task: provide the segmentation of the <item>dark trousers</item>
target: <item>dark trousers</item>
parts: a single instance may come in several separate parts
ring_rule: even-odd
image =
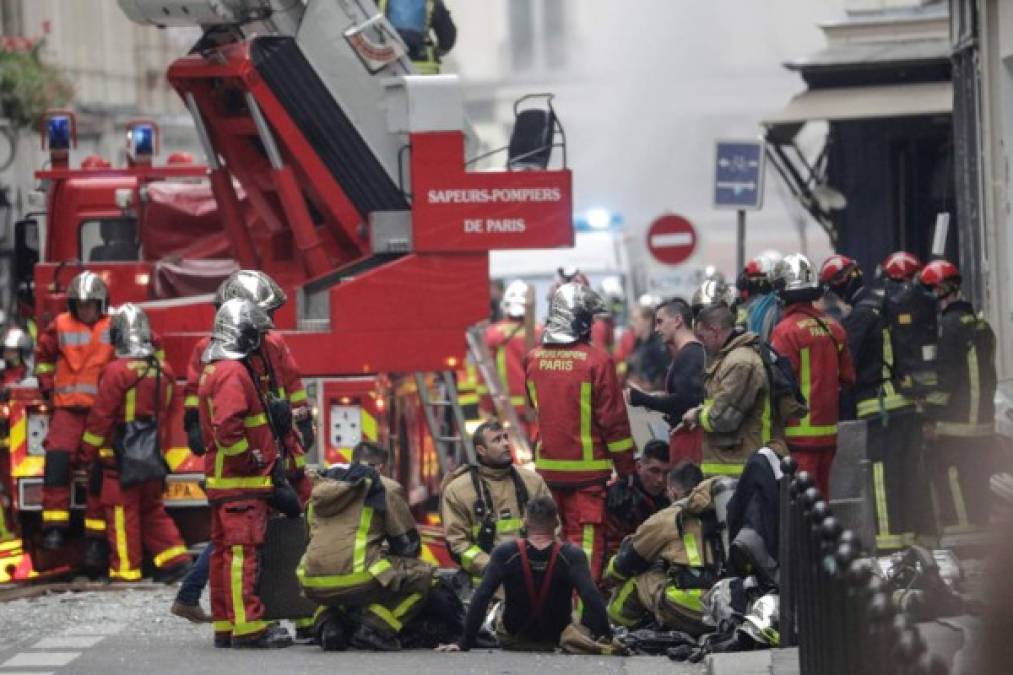
[[[917,535],[935,535],[931,497],[924,464],[922,416],[912,409],[891,412],[886,418],[874,417],[868,419],[867,436],[867,457],[870,463],[868,492],[872,496],[876,522],[876,541],[878,550],[889,550],[902,548],[913,543]]]
[[[176,599],[182,604],[193,606],[197,605],[204,590],[207,585],[209,576],[209,563],[214,547],[210,541],[201,552],[195,562],[182,580]]]

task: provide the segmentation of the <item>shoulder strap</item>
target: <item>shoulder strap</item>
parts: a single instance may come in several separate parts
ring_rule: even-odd
[[[511,466],[511,476],[514,484],[518,507],[519,512],[518,517],[523,519],[526,509],[526,505],[529,499],[529,495],[525,484],[521,475],[516,466]]]
[[[549,559],[541,585],[536,591],[534,582],[533,573],[526,551],[526,540],[518,538],[516,541],[523,574],[531,608],[530,617],[521,632],[540,618],[549,594],[551,587],[554,570],[561,547],[560,541],[554,541],[552,545]]]
[[[488,487],[479,475],[478,467],[470,464],[469,473],[476,496],[475,511],[477,516],[481,519],[486,517],[486,515],[492,513],[494,506]]]

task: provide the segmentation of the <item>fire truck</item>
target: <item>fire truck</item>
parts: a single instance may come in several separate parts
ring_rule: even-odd
[[[423,526],[437,499],[442,472],[457,458],[447,457],[427,388],[464,364],[467,329],[489,316],[489,250],[573,246],[571,174],[565,161],[565,136],[547,94],[524,98],[515,106],[516,124],[501,171],[475,171],[460,81],[453,75],[415,75],[398,33],[370,0],[120,0],[121,7],[133,21],[154,26],[201,26],[203,35],[190,52],[170,65],[167,76],[189,110],[207,163],[179,156],[159,165],[157,123],[136,119],[127,126],[127,165],[115,168],[95,157],[75,162],[75,118],[69,110],[51,111],[42,122],[43,144],[50,152],[50,167],[35,174],[45,187],[45,212],[16,224],[14,282],[26,312],[40,328],[66,307],[65,286],[83,268],[97,272],[108,282],[113,306],[132,301],[143,305],[175,372],[181,375],[195,342],[210,329],[213,317],[212,291],[236,268],[262,268],[281,284],[291,301],[274,317],[303,372],[320,432],[309,460],[324,464],[348,460],[349,449],[364,438],[378,441],[393,450],[391,474],[405,486]],[[0,545],[0,581],[64,573],[75,565],[72,552],[50,558],[38,547],[41,482],[48,412],[33,386],[11,388],[6,408],[9,444],[3,478],[20,538]],[[207,538],[206,500],[200,486],[202,463],[186,449],[177,401],[166,456],[172,471],[166,487],[167,506],[189,542]],[[448,560],[433,528],[423,530],[428,557],[445,564]],[[81,518],[85,485],[79,476],[74,522]]]

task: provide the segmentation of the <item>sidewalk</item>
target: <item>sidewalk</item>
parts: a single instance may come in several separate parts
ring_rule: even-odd
[[[799,675],[798,651],[796,647],[786,649],[764,650],[745,652],[739,652],[709,655],[706,660],[708,675]]]

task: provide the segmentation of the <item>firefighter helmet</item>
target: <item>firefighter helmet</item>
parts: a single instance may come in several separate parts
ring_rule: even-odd
[[[521,280],[515,280],[508,285],[504,293],[501,303],[501,309],[508,318],[519,319],[525,317],[528,299],[529,285],[525,282]]]
[[[204,363],[220,360],[238,360],[244,358],[259,347],[262,334],[274,326],[268,314],[251,300],[243,298],[232,298],[224,302],[216,313],[212,335],[212,339],[202,357]]]
[[[26,364],[32,355],[34,345],[30,334],[25,330],[16,326],[7,329],[3,336],[2,343],[3,350],[15,350],[18,352],[22,362]]]
[[[862,288],[863,284],[861,268],[856,261],[847,256],[838,254],[830,257],[823,264],[820,271],[820,280],[824,287],[832,292],[847,303],[853,303],[855,294]]]
[[[786,302],[802,302],[816,300],[820,295],[818,278],[814,267],[807,257],[798,252],[784,257],[775,267],[773,274],[773,283],[779,294]]]
[[[545,329],[542,340],[543,344],[568,344],[587,338],[590,334],[595,315],[607,314],[607,309],[600,295],[588,287],[576,282],[570,282],[561,285],[554,293],[551,299]]]
[[[922,264],[919,258],[913,254],[905,251],[898,251],[887,256],[881,264],[882,270],[886,277],[895,281],[908,281],[922,268]]]
[[[961,282],[961,275],[958,268],[952,263],[943,259],[938,259],[927,264],[920,273],[920,281],[926,287],[934,291],[941,291],[940,295],[947,295],[958,288]]]
[[[143,309],[132,303],[126,303],[118,308],[112,317],[110,327],[110,337],[116,351],[116,355],[120,357],[137,357],[141,358],[150,356],[155,352],[151,342],[151,333],[149,321]]]
[[[67,299],[72,312],[76,315],[76,303],[90,301],[96,301],[100,303],[101,313],[105,313],[108,305],[109,297],[108,287],[100,276],[90,271],[84,271],[73,278],[67,288]]]
[[[707,306],[722,304],[731,307],[735,299],[733,290],[724,280],[710,279],[704,281],[701,285],[694,293],[691,300],[691,304],[694,316]]]
[[[234,298],[248,299],[253,302],[266,313],[271,314],[285,304],[287,296],[277,283],[268,275],[258,270],[239,270],[231,275],[218,288],[215,299],[216,306],[220,307],[227,301]]]
[[[777,593],[769,593],[753,601],[749,608],[739,629],[760,645],[773,648],[779,645],[779,599]]]

